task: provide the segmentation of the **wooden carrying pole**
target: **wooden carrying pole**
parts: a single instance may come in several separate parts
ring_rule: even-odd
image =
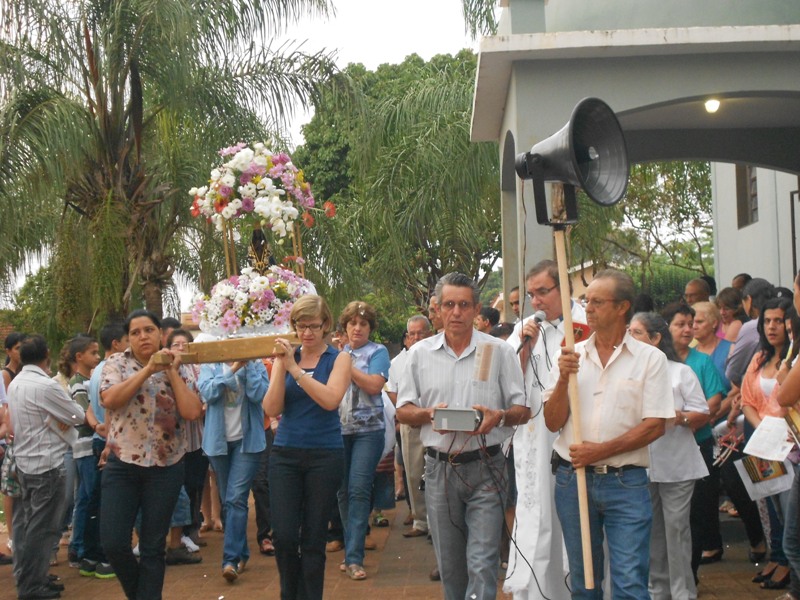
[[[565,226],[555,226],[554,231],[554,237],[559,276],[565,338],[565,350],[572,352],[575,346],[570,293],[569,278],[566,253]],[[588,508],[588,500],[585,467],[575,468],[579,506],[583,562],[584,568],[584,588],[589,589],[594,589],[593,559],[591,545],[591,535]],[[573,429],[573,444],[582,444],[582,439],[580,424],[580,405],[578,395],[577,374],[571,374],[569,378],[568,391],[569,403]]]

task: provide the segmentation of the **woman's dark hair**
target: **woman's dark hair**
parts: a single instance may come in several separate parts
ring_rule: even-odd
[[[779,309],[783,311],[785,317],[792,303],[786,298],[771,298],[764,302],[758,317],[757,330],[759,335],[761,355],[758,365],[759,370],[763,368],[775,355],[776,350],[769,342],[765,334],[764,325],[765,314],[767,310],[772,310]],[[782,349],[779,357],[781,360],[785,358],[788,351],[788,343],[785,342]],[[784,320],[781,324],[785,327]]]
[[[742,294],[740,290],[732,287],[726,287],[719,291],[714,300],[719,308],[725,307],[735,311],[734,314],[734,319],[742,321],[743,323],[749,321],[749,316],[745,313],[742,302]]]
[[[343,310],[339,318],[339,325],[346,331],[347,324],[352,320],[359,317],[367,321],[370,327],[370,334],[374,333],[377,327],[377,312],[374,307],[367,303],[362,301],[351,301]]]
[[[4,346],[7,356],[6,354],[5,364],[8,365],[10,361],[10,357],[8,355],[8,351],[18,344],[25,340],[28,336],[28,334],[19,332],[10,332],[5,339]]]
[[[666,356],[668,360],[676,362],[682,362],[676,353],[667,321],[660,315],[654,312],[638,312],[632,317],[631,323],[635,321],[642,324],[651,340],[659,333],[661,337],[657,346]]]
[[[137,309],[130,313],[125,320],[124,327],[125,334],[129,334],[130,325],[133,319],[143,317],[150,319],[157,328],[161,329],[161,321],[154,313],[145,309]]]
[[[194,341],[193,335],[189,331],[182,329],[174,329],[168,336],[166,344],[166,348],[170,348],[173,342],[176,337],[184,337],[190,342]]]
[[[787,358],[788,364],[793,364],[800,353],[800,316],[793,305],[789,307],[785,315],[784,321],[789,321],[790,323],[792,335],[792,352]]]
[[[678,302],[674,302],[666,306],[660,313],[663,318],[669,326],[674,319],[678,314],[694,317],[695,313],[694,309],[689,306]]]

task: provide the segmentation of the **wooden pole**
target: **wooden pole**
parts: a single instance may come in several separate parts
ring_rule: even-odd
[[[223,247],[224,253],[226,274],[227,278],[232,277],[234,273],[232,272],[231,265],[229,245],[228,234],[228,225],[227,221],[223,217],[222,222],[222,227]]]
[[[303,257],[302,241],[301,234],[301,229],[297,221],[295,223],[295,234],[297,246],[296,256],[302,259]],[[299,275],[305,279],[304,262],[299,262],[295,261],[299,268]]]
[[[555,227],[554,236],[559,274],[565,338],[565,351],[574,351],[574,336],[566,253],[565,232],[563,228]],[[588,500],[585,469],[582,467],[575,470],[579,505],[584,573],[584,585],[586,589],[594,589],[594,581],[590,526],[588,510]],[[578,395],[577,374],[570,374],[568,392],[571,417],[573,422],[573,444],[582,444],[582,438],[580,426],[580,405]]]

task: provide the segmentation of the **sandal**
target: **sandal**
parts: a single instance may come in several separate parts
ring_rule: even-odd
[[[347,569],[347,567],[345,563],[345,560],[341,560],[343,561],[339,564],[339,570],[344,573]]]
[[[367,578],[367,575],[362,565],[352,564],[347,566],[347,573],[350,579],[358,581],[359,580],[363,580]]]
[[[275,555],[275,550],[274,546],[272,542],[269,538],[264,538],[260,544],[260,553],[264,555],[271,556]]]

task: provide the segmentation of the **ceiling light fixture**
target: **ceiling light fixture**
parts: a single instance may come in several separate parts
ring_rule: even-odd
[[[708,113],[716,113],[720,106],[720,101],[716,99],[710,99],[705,102],[705,108]]]

